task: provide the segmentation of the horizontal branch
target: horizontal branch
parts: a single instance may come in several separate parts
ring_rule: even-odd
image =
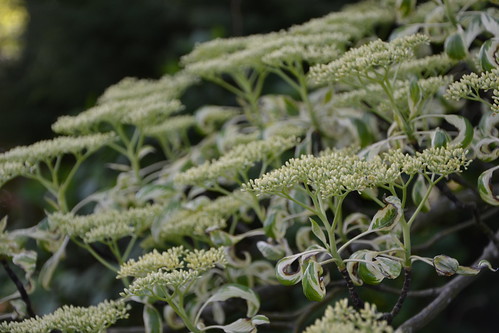
[[[440,294],[429,304],[417,314],[402,324],[398,329],[399,332],[406,333],[412,333],[423,327],[432,320],[449,305],[450,302],[465,288],[478,278],[480,274],[473,276],[460,276],[456,277],[445,285],[441,287]],[[477,264],[481,260],[491,260],[499,258],[499,253],[494,243],[490,241],[483,251],[479,259],[474,263]],[[499,237],[499,232],[496,232],[495,237]]]

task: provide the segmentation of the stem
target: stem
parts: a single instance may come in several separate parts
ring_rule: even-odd
[[[363,301],[361,300],[354,287],[354,285],[346,269],[344,268],[339,270],[346,282],[350,298],[355,309],[360,310],[363,306]]]
[[[398,299],[394,306],[390,312],[383,315],[382,319],[386,320],[389,324],[390,324],[395,316],[399,313],[404,302],[408,294],[411,282],[411,268],[409,267],[404,267],[404,281],[402,289]]]
[[[15,273],[10,267],[6,259],[0,259],[0,261],[2,264],[6,272],[9,277],[14,283],[21,296],[22,299],[26,305],[27,312],[30,318],[31,317],[35,317],[35,314],[33,310],[29,296],[26,291],[23,284],[22,283]]]

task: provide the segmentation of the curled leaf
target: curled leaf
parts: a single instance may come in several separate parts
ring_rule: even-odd
[[[499,168],[499,166],[496,166],[487,170],[480,175],[477,182],[478,188],[479,193],[481,198],[487,203],[494,206],[499,206],[499,197],[493,193],[492,177],[494,172]]]
[[[286,285],[293,285],[298,283],[302,278],[302,274],[299,266],[297,270],[293,270],[292,266],[302,255],[301,253],[290,256],[288,256],[279,260],[276,266],[276,275],[277,279],[281,284]]]
[[[499,38],[494,38],[488,40],[484,42],[480,49],[478,56],[480,65],[484,71],[489,71],[499,66],[496,56],[498,52],[499,46]]]
[[[323,272],[322,266],[317,262],[312,259],[307,262],[306,267],[303,272],[302,286],[304,294],[309,300],[316,301],[321,301],[325,297],[326,293],[325,285],[321,276]]]

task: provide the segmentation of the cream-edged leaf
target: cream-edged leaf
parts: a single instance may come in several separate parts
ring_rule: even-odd
[[[499,206],[499,197],[493,193],[492,177],[494,172],[499,168],[499,166],[497,166],[487,170],[480,175],[477,182],[478,191],[482,200],[491,205],[495,206]]]
[[[303,272],[302,286],[304,294],[309,300],[316,301],[321,301],[325,297],[326,293],[326,289],[323,281],[321,276],[323,271],[322,266],[316,261],[311,259],[306,263],[306,267]]]
[[[301,253],[285,257],[278,261],[276,268],[276,277],[279,282],[284,285],[288,285],[288,286],[296,284],[302,279],[302,276],[300,267],[294,272],[292,266],[302,255]]]
[[[403,212],[402,209],[402,204],[399,198],[394,196],[390,196],[385,198],[386,206],[379,210],[374,216],[372,220],[370,225],[369,230],[390,230],[399,222],[402,217]]]

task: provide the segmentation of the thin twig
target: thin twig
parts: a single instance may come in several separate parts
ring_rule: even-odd
[[[32,307],[30,299],[28,295],[24,286],[13,270],[10,267],[6,259],[1,259],[0,261],[2,264],[6,272],[9,277],[14,283],[20,294],[22,299],[26,305],[27,312],[30,318],[31,317],[35,317],[35,314]]]
[[[346,269],[342,269],[344,270],[340,270],[340,272],[346,282],[347,288],[353,305],[355,309],[360,310],[363,306],[363,302],[356,291],[353,283]]]
[[[382,319],[388,321],[386,322],[391,323],[394,317],[399,313],[404,302],[406,297],[407,297],[411,282],[411,267],[405,267],[404,270],[404,281],[403,286],[398,299],[397,300],[397,301],[390,312],[383,315]]]
[[[412,333],[423,327],[427,324],[446,308],[453,299],[465,288],[478,278],[479,274],[474,276],[459,276],[440,288],[441,290],[438,296],[429,304],[417,314],[409,319],[400,326],[398,330],[403,333]],[[499,258],[499,253],[494,243],[490,241],[483,251],[481,256],[474,264],[478,264],[480,260],[490,260]],[[498,237],[499,235],[499,231],[493,236]]]

